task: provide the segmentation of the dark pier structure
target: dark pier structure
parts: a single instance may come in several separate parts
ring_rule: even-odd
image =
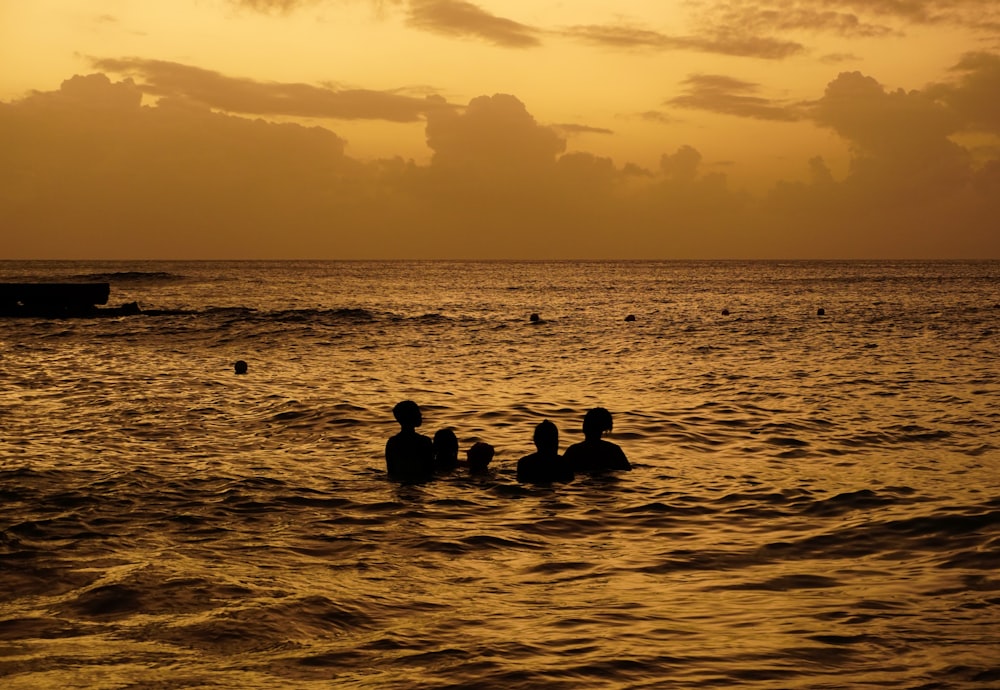
[[[110,293],[110,284],[106,282],[92,283],[0,283],[0,317],[26,317],[59,318],[131,315],[141,313],[137,303],[133,302],[116,307],[106,308],[98,305],[107,305]]]

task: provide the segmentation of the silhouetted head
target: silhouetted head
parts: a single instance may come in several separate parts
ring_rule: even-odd
[[[234,370],[237,375],[242,375],[247,373],[248,369],[248,365],[246,361],[242,360],[239,360],[234,363]]]
[[[484,442],[476,442],[467,450],[467,459],[470,471],[475,472],[481,472],[486,470],[493,457],[495,452],[493,446]]]
[[[434,434],[433,441],[433,446],[436,457],[440,459],[457,460],[458,452],[459,451],[457,438],[453,430],[449,428],[444,428],[439,430]]]
[[[606,409],[602,407],[598,407],[590,410],[586,413],[583,422],[583,431],[586,439],[599,439],[604,432],[613,430],[613,423],[611,413]]]
[[[554,453],[558,453],[558,430],[555,424],[548,420],[544,420],[535,427],[533,438],[534,444],[539,452]]]
[[[539,314],[536,313],[532,313],[529,318],[529,320],[533,323],[539,323],[541,320]]]
[[[419,407],[413,400],[405,400],[396,404],[393,409],[393,415],[396,420],[401,426],[413,428],[419,427],[422,423],[422,415]]]

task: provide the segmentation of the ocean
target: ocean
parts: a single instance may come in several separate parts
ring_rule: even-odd
[[[0,685],[7,690],[46,688],[998,688],[1000,672],[1000,262],[450,262],[2,262],[0,281],[109,281],[112,305],[137,301],[144,314],[98,318],[0,318]],[[559,426],[561,451],[580,439],[583,413],[606,406],[633,471],[549,486],[518,485],[515,462],[532,451],[533,427],[546,418]],[[452,427],[463,451],[479,440],[497,449],[488,475],[457,472],[414,486],[386,479],[385,440],[398,430],[391,407],[406,398],[422,406],[425,434]],[[242,358],[249,373],[237,377],[232,365]]]

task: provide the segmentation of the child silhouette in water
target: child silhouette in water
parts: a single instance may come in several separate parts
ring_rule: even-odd
[[[599,407],[590,410],[586,413],[583,422],[584,441],[580,442],[569,447],[564,455],[564,459],[568,462],[575,473],[597,474],[615,470],[632,470],[631,465],[620,447],[601,438],[604,432],[613,430],[612,416],[607,409]]]
[[[393,408],[393,415],[401,427],[400,432],[387,440],[385,451],[387,469],[390,479],[406,482],[419,482],[428,480],[433,476],[434,466],[434,451],[431,439],[415,431],[422,423],[422,415],[418,405],[414,401],[407,400],[399,403]]]
[[[444,428],[437,431],[433,437],[434,465],[435,472],[442,473],[447,473],[453,471],[459,464],[458,456],[459,450],[459,446],[457,438],[453,430],[449,428]]]
[[[470,474],[479,475],[488,473],[488,467],[494,456],[495,450],[492,445],[484,442],[475,442],[467,451],[467,459],[465,464]]]

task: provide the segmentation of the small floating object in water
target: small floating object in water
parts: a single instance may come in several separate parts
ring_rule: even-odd
[[[819,308],[817,311],[817,315],[820,316],[824,316],[825,314],[825,309],[823,308]]]
[[[235,374],[239,375],[243,375],[247,373],[248,369],[248,365],[246,361],[242,360],[237,360],[234,365]]]
[[[721,313],[723,316],[727,316],[730,315],[730,311],[726,308],[724,308]]]
[[[636,321],[636,319],[635,315],[631,314],[630,314],[626,316],[624,320],[627,322],[632,322]]]
[[[541,321],[540,315],[536,313],[532,313],[529,318],[529,320],[533,323],[540,323]]]

